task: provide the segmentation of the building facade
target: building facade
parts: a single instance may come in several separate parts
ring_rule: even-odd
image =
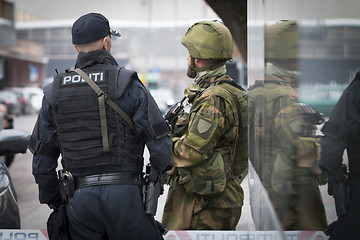
[[[41,86],[45,75],[44,67],[47,62],[47,58],[43,54],[42,46],[25,40],[19,41],[16,35],[16,32],[14,20],[15,6],[12,1],[8,1],[0,0],[0,76],[0,89],[6,87],[10,87]]]

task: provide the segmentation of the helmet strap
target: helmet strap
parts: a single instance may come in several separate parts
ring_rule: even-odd
[[[195,64],[195,59],[191,57],[191,70],[196,73],[197,72],[199,72],[209,70],[213,70],[226,64],[226,60],[222,62],[211,66],[205,67],[196,67]]]
[[[195,60],[192,56],[191,59],[190,64],[191,76],[188,77],[193,78],[195,78],[197,74],[196,70],[195,61]]]

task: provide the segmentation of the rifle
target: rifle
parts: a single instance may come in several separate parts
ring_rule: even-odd
[[[181,100],[177,102],[168,110],[164,116],[165,121],[167,122],[171,129],[173,129],[174,126],[179,115],[184,112],[184,103],[187,98],[187,97],[184,96]]]
[[[325,122],[325,120],[323,114],[321,113],[312,106],[309,105],[305,103],[299,103],[299,104],[301,108],[301,113],[305,120],[313,125],[319,125]]]
[[[350,193],[348,183],[349,177],[349,173],[345,164],[342,164],[341,168],[334,174],[328,176],[328,194],[334,197],[337,216],[338,216],[338,219],[328,225],[324,231],[326,235],[330,236],[336,227],[337,223],[341,221],[346,214],[349,203],[349,195]]]
[[[184,112],[184,108],[189,102],[189,98],[186,96],[184,96],[181,100],[177,102],[168,110],[164,116],[165,121],[167,122],[170,127],[170,128],[173,132],[173,128],[179,115]],[[195,85],[198,85],[202,79],[203,78],[199,78],[195,83]],[[195,90],[195,92],[197,96],[200,92],[201,91]]]
[[[163,185],[163,178],[161,173],[152,169],[151,165],[149,162],[146,166],[144,178],[144,183],[142,187],[143,198],[143,202],[146,214],[151,216],[155,216],[156,214],[159,196],[163,194],[164,190]],[[168,231],[168,229],[159,222],[155,220],[157,226],[162,235],[165,235]]]

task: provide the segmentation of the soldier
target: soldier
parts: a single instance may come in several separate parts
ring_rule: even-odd
[[[298,29],[295,21],[284,21],[274,25],[266,26],[265,33],[265,80],[258,80],[249,89],[250,129],[249,133],[250,159],[270,199],[276,214],[284,230],[323,230],[326,226],[326,216],[318,185],[324,183],[324,177],[317,165],[319,154],[319,143],[315,137],[316,125],[322,122],[322,117],[313,109],[298,102],[296,89],[299,76],[298,67]],[[269,209],[264,208],[260,201],[264,198],[259,198],[255,193],[254,188],[250,188],[251,194],[250,199],[253,219],[258,230],[275,230]]]
[[[72,26],[72,39],[75,49],[79,52],[74,71],[68,70],[55,76],[54,81],[44,87],[44,97],[38,119],[29,143],[29,147],[33,154],[33,174],[39,187],[39,200],[56,211],[63,210],[62,199],[66,199],[65,206],[69,224],[70,237],[77,240],[124,239],[149,239],[154,240],[163,239],[153,217],[145,213],[140,189],[143,166],[143,155],[145,143],[149,151],[152,168],[161,174],[172,168],[171,145],[170,131],[150,93],[140,81],[135,72],[121,68],[111,54],[111,36],[120,37],[119,33],[110,29],[108,20],[100,13],[90,13],[80,17]],[[63,170],[60,178],[61,182],[60,187],[55,170],[58,166],[58,158],[61,153]],[[61,232],[60,226],[54,226],[53,233]],[[56,222],[51,214],[49,223]]]
[[[342,239],[351,240],[359,239],[360,233],[360,223],[358,219],[360,214],[360,141],[359,137],[360,129],[360,72],[358,72],[354,79],[344,92],[331,114],[329,119],[322,129],[324,136],[321,140],[321,156],[319,164],[321,169],[326,172],[329,180],[329,191],[335,199],[336,211],[339,218],[336,222],[332,231],[329,231],[331,240],[338,240]],[[343,172],[342,164],[343,160],[343,155],[346,148],[347,152],[349,172]]]
[[[164,210],[162,223],[170,229],[217,230],[234,230],[241,214],[241,208],[243,204],[243,191],[240,184],[247,172],[247,96],[244,90],[227,75],[225,63],[233,57],[233,44],[230,32],[222,23],[214,21],[201,21],[192,25],[188,30],[182,40],[182,43],[189,51],[187,75],[195,80],[184,92],[191,106],[189,111],[180,115],[173,130],[173,157],[176,167],[169,172],[169,182],[170,186]]]

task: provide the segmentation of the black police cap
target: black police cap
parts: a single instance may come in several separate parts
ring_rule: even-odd
[[[110,29],[109,22],[107,18],[102,15],[98,13],[89,13],[82,16],[73,23],[72,30],[72,44],[83,44],[92,42],[103,38],[108,35],[112,35],[120,38],[120,33],[116,31]]]

